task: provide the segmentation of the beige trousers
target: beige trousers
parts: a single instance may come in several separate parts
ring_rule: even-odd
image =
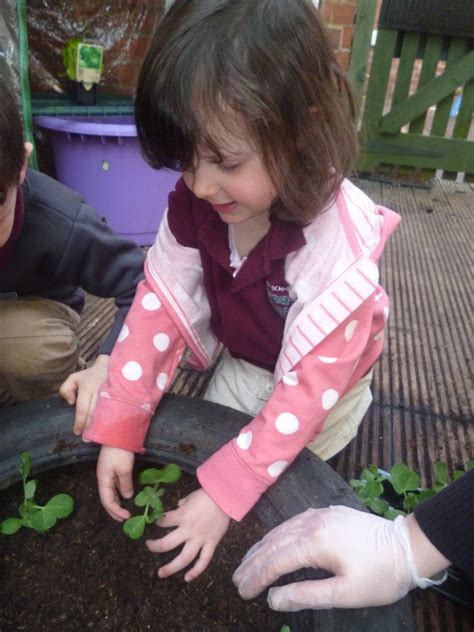
[[[0,300],[0,402],[7,404],[45,397],[57,391],[63,380],[78,367],[79,345],[77,330],[81,317],[68,306],[53,300],[32,297],[34,298],[12,298]]]
[[[204,396],[206,400],[228,406],[254,416],[261,410],[273,392],[274,384],[272,373],[242,360],[234,359],[227,350],[224,350],[222,357],[212,377]],[[307,447],[324,460],[329,459],[341,450],[355,437],[359,426],[373,399],[370,388],[373,372],[370,371],[342,398],[335,405],[326,418],[323,430]]]

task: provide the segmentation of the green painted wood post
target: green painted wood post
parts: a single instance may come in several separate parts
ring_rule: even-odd
[[[364,109],[362,127],[360,134],[361,150],[357,165],[357,169],[362,172],[370,172],[381,159],[381,155],[366,151],[366,144],[378,136],[380,121],[382,117],[395,47],[398,33],[394,30],[384,29],[378,31],[377,42],[375,47]]]
[[[365,82],[370,50],[376,10],[377,0],[359,0],[357,6],[348,72],[353,87],[356,100],[360,108],[362,99],[362,95]]]

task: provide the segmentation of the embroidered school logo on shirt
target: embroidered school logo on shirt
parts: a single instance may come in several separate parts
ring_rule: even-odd
[[[274,309],[282,318],[286,318],[288,312],[293,302],[290,298],[289,293],[289,285],[282,285],[272,284],[267,279],[266,286],[267,296]]]

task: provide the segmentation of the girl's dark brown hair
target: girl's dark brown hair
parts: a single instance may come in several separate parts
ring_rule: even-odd
[[[341,182],[352,170],[356,152],[355,112],[348,80],[338,65],[318,13],[310,0],[177,0],[159,25],[141,71],[138,83],[135,110],[138,133],[146,159],[153,166],[186,170],[192,168],[198,146],[214,154],[217,163],[223,158],[219,148],[226,133],[241,134],[252,141],[263,162],[278,193],[271,209],[271,218],[305,224],[331,202]],[[222,131],[216,139],[216,129]]]
[[[9,187],[18,184],[20,174],[24,159],[24,146],[22,124],[17,103],[8,87],[4,78],[0,74],[0,204],[4,204]]]

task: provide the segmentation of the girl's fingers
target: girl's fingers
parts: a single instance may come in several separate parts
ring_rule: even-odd
[[[182,529],[175,529],[162,538],[157,539],[153,540],[147,540],[145,543],[147,547],[151,552],[158,553],[163,553],[174,549],[182,544],[186,541],[186,537]]]
[[[172,527],[176,527],[180,526],[180,522],[181,512],[177,509],[172,511],[166,512],[163,518],[156,523],[158,526],[166,528]]]
[[[169,563],[159,569],[158,574],[160,578],[164,578],[182,570],[192,562],[199,553],[200,545],[194,542],[187,542],[180,554],[177,556]]]
[[[187,583],[195,579],[206,569],[210,562],[213,556],[216,548],[208,544],[203,546],[199,557],[192,569],[186,573],[184,578]]]

